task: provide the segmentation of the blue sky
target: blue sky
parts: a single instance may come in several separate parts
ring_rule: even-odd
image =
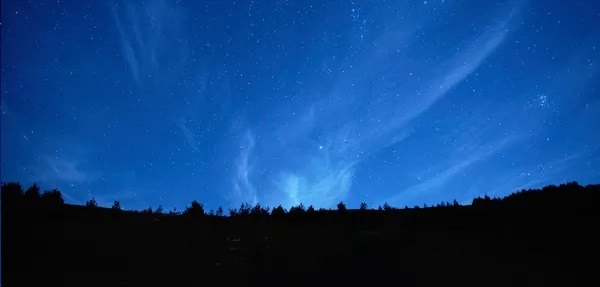
[[[195,198],[211,208],[239,206],[242,202],[289,206],[301,203],[328,208],[341,201],[357,207],[360,201],[375,207],[385,202],[399,206],[457,200],[464,203],[479,195],[501,196],[519,189],[576,180],[583,184],[600,182],[600,77],[600,5],[595,1],[332,1],[92,1],[84,5],[68,1],[2,1],[1,142],[1,180],[61,189],[68,203],[82,203],[93,197],[103,206],[119,199],[124,208],[158,207],[182,209]]]

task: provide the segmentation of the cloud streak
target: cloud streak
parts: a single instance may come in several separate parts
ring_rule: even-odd
[[[118,31],[122,50],[125,59],[134,80],[139,87],[141,85],[140,78],[140,66],[139,62],[143,59],[138,59],[138,55],[136,55],[136,51],[130,38],[126,33],[118,13],[117,9],[113,6],[111,10],[116,27]],[[140,38],[139,31],[134,30],[134,36],[137,39],[141,39]],[[143,43],[139,40],[138,43]]]
[[[169,5],[165,0],[152,0],[139,6],[127,5],[123,8],[119,5],[115,4],[111,5],[111,12],[118,35],[123,55],[135,82],[140,87],[145,84],[144,79],[159,73],[161,67],[160,58],[164,53],[176,53],[182,51],[177,49],[172,49],[169,45],[173,37],[179,33],[176,28],[178,23],[182,17],[181,13],[174,7]],[[182,46],[181,42],[176,46]]]
[[[437,172],[430,179],[426,180],[421,183],[411,186],[404,191],[391,197],[387,201],[392,204],[399,205],[410,205],[423,202],[423,200],[419,200],[440,192],[444,186],[461,173],[465,171],[469,168],[478,163],[509,147],[523,137],[520,136],[512,136],[498,139],[493,142],[467,144],[456,150],[456,154],[449,158],[453,158],[449,164],[443,164],[436,168]]]
[[[239,202],[245,202],[255,205],[258,201],[256,190],[251,180],[253,169],[251,158],[255,143],[255,138],[253,133],[249,130],[247,130],[242,137],[239,147],[239,155],[236,161],[235,175],[233,181],[233,186],[236,196],[236,200]]]
[[[509,170],[499,177],[506,179],[510,179],[497,183],[489,189],[489,194],[492,196],[504,194],[510,191],[514,192],[530,188],[537,188],[549,184],[557,184],[556,178],[566,181],[573,180],[567,176],[569,176],[568,170],[571,168],[575,161],[581,158],[584,153],[582,152],[578,152],[551,160],[533,167],[523,169],[523,168]]]
[[[49,168],[45,175],[43,175],[43,178],[50,178],[54,180],[58,180],[68,182],[82,182],[96,179],[101,175],[98,173],[92,173],[86,172],[81,169],[76,161],[72,161],[61,158],[51,157],[46,157],[46,162]]]
[[[418,88],[416,93],[407,97],[405,96],[408,100],[398,104],[400,108],[392,109],[392,114],[388,115],[386,121],[386,125],[380,129],[382,133],[395,133],[398,129],[403,127],[412,120],[416,118],[434,105],[456,86],[472,73],[479,68],[484,61],[504,42],[510,30],[510,21],[514,18],[516,7],[504,18],[496,23],[491,30],[485,32],[474,40],[469,44],[462,48],[463,52],[458,53],[443,63],[435,66],[450,67],[440,73],[432,69],[424,74],[438,74],[439,76],[433,80],[423,84],[427,89],[419,91]],[[392,101],[383,99],[372,109],[378,114],[386,114],[386,105]],[[370,134],[361,141],[369,141],[372,137]],[[391,94],[406,93],[401,91],[395,91]],[[374,145],[378,146],[381,144],[377,143]]]
[[[306,162],[311,170],[299,172],[284,171],[280,172],[279,177],[275,181],[276,190],[278,190],[285,195],[281,201],[286,206],[291,206],[301,204],[329,207],[335,205],[339,200],[344,200],[347,196],[352,184],[352,178],[354,174],[354,164],[334,163],[330,161],[328,156],[320,157],[313,157],[309,157],[312,162]]]
[[[332,86],[326,89],[322,87],[310,93],[323,94],[303,111],[290,117],[289,121],[280,123],[271,134],[261,134],[268,156],[291,159],[292,163],[279,167],[270,181],[274,193],[280,194],[278,201],[292,205],[300,203],[329,207],[348,197],[356,168],[364,160],[388,147],[400,144],[413,133],[412,122],[446,96],[449,92],[480,67],[485,61],[505,40],[511,30],[511,24],[516,8],[498,20],[485,32],[465,41],[456,48],[458,52],[444,60],[434,63],[430,61],[416,64],[411,57],[394,52],[412,41],[417,41],[413,29],[389,32],[381,36],[376,45],[358,54],[352,53],[347,63],[342,65]],[[442,172],[436,182],[430,182],[414,189],[436,188],[488,154],[482,153],[455,164]],[[254,190],[243,186],[252,186],[248,177],[243,176],[244,164],[238,164],[238,172],[235,190],[253,190],[249,194],[257,194]],[[404,66],[430,67],[418,72],[423,75],[432,75],[427,78],[416,78],[403,68]],[[376,79],[370,75],[385,75]],[[304,92],[297,97],[308,96]]]
[[[510,30],[510,23],[515,14],[514,8],[506,17],[500,20],[489,30],[480,35],[459,50],[461,51],[442,63],[434,66],[423,74],[439,75],[434,79],[413,84],[416,89],[412,94],[395,84],[388,84],[385,80],[369,78],[363,75],[380,74],[384,63],[398,61],[395,55],[383,56],[368,52],[365,57],[374,58],[382,65],[372,64],[371,59],[366,59],[355,69],[364,73],[352,73],[340,79],[327,97],[314,103],[293,126],[291,130],[283,132],[283,138],[303,139],[316,130],[324,130],[324,143],[307,141],[313,145],[323,145],[327,152],[317,151],[309,151],[307,171],[298,171],[294,173],[285,173],[278,187],[294,202],[327,196],[327,200],[317,202],[321,204],[330,205],[336,201],[344,199],[351,186],[354,167],[369,156],[387,147],[398,144],[411,135],[411,130],[407,124],[432,107],[450,91],[472,73],[502,44]],[[430,182],[414,189],[435,188],[485,155],[480,153],[476,158],[470,158],[444,171],[435,182]],[[372,100],[366,95],[352,95],[352,91],[370,85],[369,81],[375,81],[378,86],[390,88],[380,90]],[[379,49],[385,51],[393,50],[398,41],[409,41],[410,33],[394,33],[396,42],[385,39],[380,42],[388,46]],[[322,172],[309,177],[308,172],[316,169]],[[343,121],[342,125],[329,124]],[[449,67],[441,71],[436,67]],[[339,193],[333,193],[332,189],[339,189]],[[391,74],[401,74],[399,70]],[[342,95],[346,90],[350,95]],[[289,132],[299,132],[295,136]],[[357,112],[348,114],[348,110]]]

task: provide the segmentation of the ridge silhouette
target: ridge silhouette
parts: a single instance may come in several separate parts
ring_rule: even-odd
[[[174,211],[164,212],[161,207],[139,211],[123,210],[117,200],[109,208],[99,206],[93,198],[83,206],[66,204],[57,189],[42,193],[36,184],[24,190],[19,183],[3,183],[1,196],[2,218],[2,286],[191,286],[210,285],[225,286],[388,285],[421,286],[459,285],[476,286],[578,286],[595,277],[600,239],[597,231],[600,215],[600,185],[582,186],[574,182],[520,191],[501,198],[476,197],[469,206],[447,201],[430,207],[396,208],[388,204],[371,209],[363,202],[358,209],[350,209],[341,201],[335,210],[317,209],[300,204],[287,210],[281,206],[270,209],[259,204],[254,206],[244,203],[226,216],[222,208],[206,213],[203,204],[195,200],[181,213]]]

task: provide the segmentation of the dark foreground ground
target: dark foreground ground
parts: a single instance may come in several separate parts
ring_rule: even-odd
[[[277,216],[252,214],[227,217],[192,215],[166,215],[120,211],[103,208],[29,202],[17,196],[2,194],[2,286],[326,286],[444,286],[598,286],[599,259],[600,185],[581,187],[575,183],[519,193],[500,200],[476,199],[471,206],[445,206],[425,209],[321,211],[289,213]]]

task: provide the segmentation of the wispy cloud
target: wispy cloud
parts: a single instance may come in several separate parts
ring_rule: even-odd
[[[281,122],[271,135],[260,134],[266,138],[272,138],[265,141],[269,153],[290,159],[297,164],[281,167],[272,180],[275,192],[282,194],[279,200],[292,205],[300,202],[332,207],[337,201],[346,199],[350,191],[356,166],[365,159],[387,147],[399,144],[413,133],[410,123],[433,106],[466,78],[480,67],[485,61],[504,41],[511,30],[511,25],[516,9],[512,9],[505,17],[498,20],[486,31],[456,47],[457,53],[438,63],[427,62],[417,66],[430,68],[419,73],[430,77],[414,78],[403,68],[415,61],[405,56],[398,56],[398,47],[415,40],[412,29],[395,33],[386,33],[373,47],[362,54],[352,54],[352,61],[343,66],[332,86],[324,90],[313,91],[323,95],[301,112],[293,113],[288,122]],[[488,156],[488,152],[481,151],[477,154],[442,170],[437,180],[413,189],[422,189],[440,186],[462,170]],[[370,75],[382,75],[386,77],[374,78]]]
[[[139,61],[137,57],[136,58],[136,53],[130,38],[126,33],[120,19],[116,8],[112,7],[111,11],[115,22],[116,27],[118,31],[122,50],[125,59],[127,63],[132,74],[133,79],[135,80],[136,84],[140,85],[140,72]],[[138,31],[135,38],[140,38]]]
[[[329,161],[327,156],[321,158],[317,157],[311,157],[312,162],[306,162],[310,170],[303,170],[300,172],[282,171],[276,179],[275,182],[276,189],[286,195],[279,201],[287,206],[296,205],[300,203],[326,207],[334,206],[337,202],[346,198],[350,189],[354,172],[354,165],[345,163],[333,163]]]
[[[417,110],[417,115],[428,108],[432,105],[449,91],[473,72],[488,58],[505,39],[510,29],[510,20],[514,17],[516,9],[513,9],[505,18],[497,22],[492,29],[486,31],[466,47],[463,52],[457,54],[452,58],[448,62],[449,69],[443,73],[443,75],[430,84],[430,89],[425,94],[424,100],[421,108]]]
[[[181,121],[176,122],[176,124],[179,128],[183,134],[188,144],[192,149],[195,153],[199,151],[199,143],[196,138],[195,134],[185,121],[184,119],[179,120]]]
[[[325,99],[320,100],[308,109],[304,116],[310,120],[299,123],[301,128],[296,131],[304,132],[316,126],[331,127],[327,133],[332,146],[336,148],[340,154],[351,154],[360,151],[370,153],[376,152],[388,146],[399,142],[410,134],[407,124],[432,107],[450,91],[472,73],[503,43],[511,29],[511,23],[517,10],[515,7],[486,31],[457,49],[458,53],[439,63],[424,63],[418,66],[429,66],[430,68],[419,73],[432,76],[420,79],[413,79],[409,72],[391,70],[396,77],[373,79],[364,75],[381,74],[384,63],[397,62],[397,69],[407,65],[412,60],[399,57],[393,54],[385,56],[375,53],[365,53],[366,60],[354,68],[362,74],[345,73]],[[384,46],[378,45],[378,50],[391,51],[400,42],[410,42],[412,33],[396,33],[396,42],[385,39],[380,41]],[[360,94],[353,95],[353,91],[369,86],[373,82],[377,83],[377,93]],[[413,82],[405,86],[399,86],[393,82]],[[341,121],[342,125],[335,126],[327,123]],[[374,56],[380,65],[371,64]],[[347,110],[356,111],[349,114]]]
[[[85,202],[74,197],[69,193],[68,193],[63,190],[61,190],[61,192],[62,196],[67,203],[70,203],[83,205],[84,203]]]
[[[404,127],[408,123],[429,109],[441,99],[450,91],[472,73],[479,68],[484,61],[495,51],[497,47],[503,43],[511,29],[511,21],[516,13],[516,8],[509,12],[507,16],[495,23],[493,27],[477,37],[468,44],[458,49],[461,51],[445,61],[436,65],[424,74],[437,75],[428,81],[424,81],[422,85],[426,89],[416,89],[416,92],[411,95],[406,95],[406,91],[396,91],[387,93],[393,95],[399,95],[407,100],[396,104],[397,108],[393,109],[389,109],[386,105],[393,103],[393,100],[383,98],[379,100],[377,105],[371,110],[378,114],[386,114],[385,123],[379,130],[384,133],[395,133],[397,129]],[[448,67],[445,69],[440,69],[436,67]]]
[[[236,196],[236,200],[239,202],[244,202],[252,204],[256,204],[258,200],[255,188],[251,180],[253,169],[251,161],[252,153],[254,148],[255,142],[254,134],[249,130],[247,130],[242,137],[239,146],[239,155],[236,161],[235,174],[233,180],[233,186]]]
[[[130,208],[139,209],[146,208],[150,205],[147,202],[139,198],[137,192],[130,188],[123,188],[115,191],[104,193],[94,193],[88,192],[86,199],[79,202],[87,201],[92,198],[96,200],[99,206],[108,207],[112,206],[115,201],[119,201],[122,207],[127,209]]]
[[[511,136],[496,140],[495,142],[479,143],[475,143],[463,145],[461,149],[457,149],[456,154],[452,155],[448,155],[450,161],[440,165],[432,177],[418,184],[412,186],[388,199],[388,202],[397,205],[411,205],[417,203],[422,203],[424,198],[430,197],[435,194],[441,192],[446,184],[452,181],[454,178],[467,169],[512,145],[522,137],[520,136]]]
[[[97,172],[86,172],[81,169],[77,161],[64,159],[65,158],[51,157],[46,157],[46,162],[49,168],[45,174],[42,178],[46,178],[51,179],[69,182],[82,182],[96,179],[101,175]]]
[[[59,188],[64,197],[67,202],[82,204],[85,200],[81,198],[81,186],[86,186],[100,179],[103,175],[101,171],[87,169],[82,162],[71,157],[60,156],[46,156],[42,158],[42,162],[35,166],[32,181],[38,182],[50,188]]]
[[[540,163],[532,167],[523,167],[506,171],[500,178],[507,179],[494,185],[489,191],[490,196],[504,194],[507,192],[515,192],[523,189],[532,188],[538,188],[547,184],[557,184],[556,180],[561,178],[565,181],[575,180],[572,178],[568,178],[565,172],[571,168],[575,161],[579,159],[583,156],[584,152],[578,152],[550,160],[544,163]]]
[[[176,34],[177,23],[181,20],[182,16],[178,9],[163,0],[153,0],[136,6],[132,5],[126,5],[112,4],[111,11],[118,33],[123,55],[134,80],[139,87],[144,83],[144,78],[151,76],[159,71],[160,65],[160,58],[163,54],[181,51],[181,47],[179,50],[168,49],[169,40]],[[177,45],[182,46],[182,42]]]

